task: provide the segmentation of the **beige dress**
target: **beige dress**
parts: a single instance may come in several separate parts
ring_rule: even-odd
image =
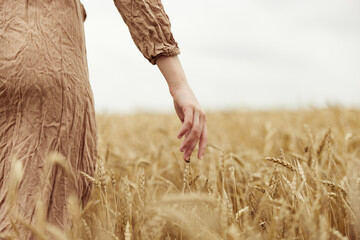
[[[92,186],[80,174],[81,170],[93,177],[96,166],[97,154],[97,134],[93,95],[89,82],[84,30],[84,22],[86,18],[86,11],[79,0],[0,0],[0,233],[11,229],[6,200],[8,194],[11,157],[16,156],[24,168],[24,173],[17,190],[16,202],[18,211],[29,223],[33,223],[36,206],[36,197],[40,190],[47,212],[48,221],[62,228],[67,220],[66,199],[71,194],[77,195],[84,207],[92,193]],[[115,5],[128,27],[134,42],[143,55],[153,66],[160,55],[176,55],[180,53],[178,46],[172,35],[170,21],[160,0],[114,0]],[[75,178],[68,178],[61,167],[54,165],[47,176],[42,175],[48,152],[57,151],[66,157]],[[23,232],[23,239],[31,239],[30,233]],[[121,31],[116,23],[110,23],[115,31]],[[45,179],[45,186],[40,186],[41,178]]]

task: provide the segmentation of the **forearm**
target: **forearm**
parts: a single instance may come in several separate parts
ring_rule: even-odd
[[[162,56],[157,59],[156,64],[162,73],[168,84],[170,92],[173,98],[174,106],[177,114],[182,123],[182,126],[179,132],[178,137],[179,139],[185,136],[184,140],[180,147],[180,151],[184,153],[183,159],[190,162],[190,156],[199,141],[199,146],[198,157],[202,159],[206,146],[207,139],[206,120],[206,116],[188,83],[186,79],[184,71],[177,55],[173,56]]]
[[[188,83],[186,79],[185,73],[182,67],[180,60],[177,55],[173,56],[162,56],[157,59],[156,63],[158,67],[168,84],[170,93],[172,95],[179,89],[181,88],[188,87]]]

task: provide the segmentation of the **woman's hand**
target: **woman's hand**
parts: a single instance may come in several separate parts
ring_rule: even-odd
[[[177,114],[182,123],[180,130],[177,137],[180,139],[185,135],[185,138],[183,142],[180,147],[180,151],[185,153],[183,156],[184,160],[189,161],[192,153],[198,142],[199,142],[198,158],[201,159],[204,154],[207,142],[206,114],[202,109],[191,89],[188,85],[181,88],[174,90],[170,90],[173,97],[174,106]]]
[[[162,56],[157,59],[156,64],[165,78],[169,86],[170,94],[172,95],[175,109],[178,116],[182,124],[177,137],[180,139],[184,136],[186,137],[180,147],[180,151],[184,152],[183,159],[189,161],[192,153],[198,143],[199,143],[198,158],[202,158],[204,154],[207,142],[207,137],[206,116],[194,94],[187,82],[184,72],[179,59],[177,55],[174,56]]]

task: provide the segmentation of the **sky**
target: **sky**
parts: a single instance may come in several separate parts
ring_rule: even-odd
[[[337,105],[360,108],[360,0],[227,0],[223,1],[207,0],[161,0],[165,10],[170,19],[172,32],[181,52],[178,56],[184,69],[188,81],[203,108],[208,111],[236,109],[294,109],[302,107],[325,107],[329,105]],[[108,112],[131,113],[140,111],[155,112],[173,112],[173,103],[166,82],[157,66],[148,62],[134,44],[127,27],[116,8],[113,0],[82,0],[87,13],[87,18],[84,24],[90,81],[94,93],[95,107],[98,112]]]

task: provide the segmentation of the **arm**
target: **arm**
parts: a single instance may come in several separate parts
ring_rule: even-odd
[[[183,156],[184,160],[189,160],[192,153],[198,142],[199,142],[198,158],[202,158],[204,154],[207,142],[207,137],[206,116],[188,83],[180,61],[177,55],[173,56],[161,56],[157,59],[156,63],[158,67],[168,84],[170,93],[173,97],[174,105],[177,114],[182,123],[182,126],[179,132],[178,137],[180,140],[185,134],[185,138],[180,147],[180,151],[185,153]]]
[[[132,38],[136,46],[147,60],[152,64],[158,66],[169,85],[169,89],[174,101],[174,107],[179,118],[183,123],[178,136],[179,139],[185,136],[184,140],[180,147],[180,151],[184,152],[184,159],[189,160],[192,153],[199,141],[199,146],[198,157],[201,158],[204,153],[207,141],[206,118],[205,114],[188,84],[179,59],[177,55],[181,53],[178,44],[175,40],[171,31],[171,25],[170,20],[164,9],[161,0],[113,0],[124,21],[128,27]]]

